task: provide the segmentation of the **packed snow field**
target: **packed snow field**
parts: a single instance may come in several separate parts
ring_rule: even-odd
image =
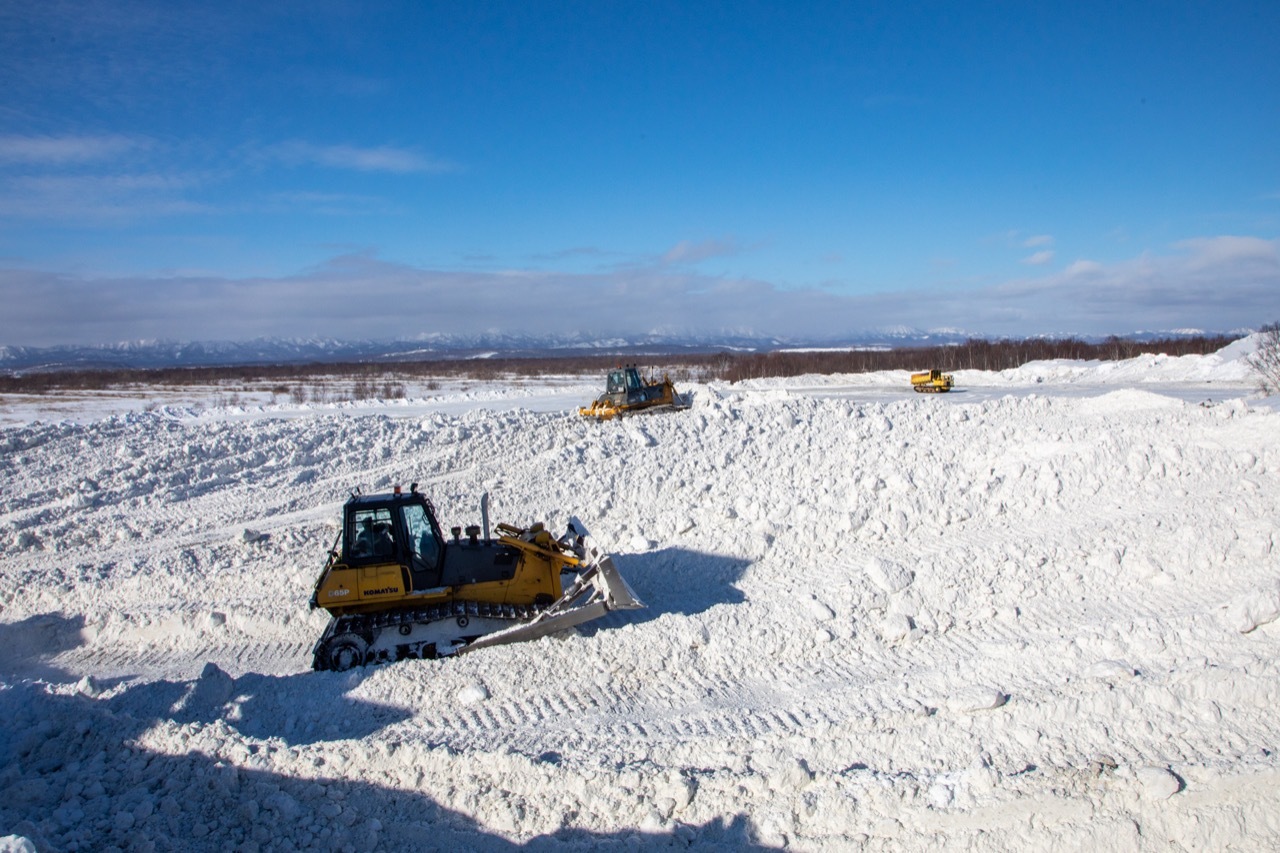
[[[951,395],[904,394],[905,373],[692,385],[690,410],[594,424],[572,412],[598,389],[568,381],[540,393],[440,391],[405,403],[316,406],[133,406],[50,420],[35,400],[7,406],[0,444],[0,834],[0,847],[47,850],[476,850],[698,847],[732,849],[1274,849],[1280,846],[1280,588],[1280,421],[1276,399],[1257,396],[1235,345],[1214,356],[1107,363],[1043,363],[995,375],[961,371]],[[563,528],[571,514],[582,518],[648,608],[615,614],[563,635],[439,661],[408,661],[344,673],[312,673],[310,650],[328,618],[306,606],[348,493],[416,482],[434,499],[444,525],[477,523],[480,495],[490,493],[494,520]]]

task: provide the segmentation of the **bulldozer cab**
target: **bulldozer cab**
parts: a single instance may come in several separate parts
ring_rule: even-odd
[[[662,397],[663,385],[647,383],[642,379],[637,368],[632,366],[611,370],[608,376],[605,396],[601,398],[620,406],[647,402]]]
[[[606,394],[624,394],[641,390],[642,385],[638,372],[639,371],[634,367],[609,371],[606,390]]]
[[[414,589],[438,585],[443,559],[443,540],[436,521],[424,500],[410,498],[395,498],[389,501],[357,498],[347,503],[344,530],[344,561],[353,567],[387,563],[398,563],[412,572]]]

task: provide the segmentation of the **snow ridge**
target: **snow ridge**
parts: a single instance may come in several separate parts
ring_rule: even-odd
[[[1143,363],[1125,381],[1081,365],[1043,365],[1010,375],[967,376],[955,394],[850,399],[839,385],[692,386],[692,410],[604,424],[585,422],[563,406],[537,411],[493,399],[440,408],[321,411],[290,417],[173,410],[61,423],[31,422],[0,429],[0,710],[7,722],[0,736],[0,830],[50,849],[151,846],[157,849],[387,849],[641,846],[822,849],[1278,847],[1280,700],[1280,549],[1272,510],[1280,500],[1280,436],[1275,409],[1240,385],[1213,400],[1190,401],[1132,380],[1140,371],[1220,377],[1225,365]],[[442,661],[415,661],[343,674],[309,672],[309,652],[326,619],[305,606],[347,491],[416,481],[435,500],[446,525],[475,521],[480,494],[491,492],[495,520],[562,526],[578,514],[649,608],[611,615],[574,633]],[[1088,369],[1105,382],[1071,389]]]

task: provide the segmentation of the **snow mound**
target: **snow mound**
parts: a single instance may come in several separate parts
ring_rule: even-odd
[[[1121,364],[1119,377],[1097,365],[1043,365],[1037,377],[1092,375],[1076,384],[988,376],[947,396],[903,393],[900,375],[871,377],[864,385],[699,386],[692,410],[603,425],[576,416],[577,394],[498,387],[438,394],[430,403],[139,413],[83,421],[26,419],[0,430],[0,673],[0,827],[6,844],[46,849],[814,849],[1279,849],[1280,637],[1275,506],[1280,505],[1280,414],[1226,382],[1212,400],[1137,377],[1226,374],[1206,358]],[[307,604],[350,490],[381,491],[418,481],[447,526],[479,523],[479,496],[489,492],[492,521],[561,529],[578,516],[647,606],[532,642],[342,673],[311,672],[311,651],[328,618]]]

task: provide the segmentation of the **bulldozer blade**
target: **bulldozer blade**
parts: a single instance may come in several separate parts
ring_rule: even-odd
[[[605,556],[597,565],[600,583],[604,590],[605,597],[609,610],[622,609],[637,609],[645,607],[644,603],[639,599],[619,572],[613,562],[611,557]]]
[[[598,570],[606,597],[609,601],[610,609],[635,609],[645,607],[644,603],[639,599],[618,571],[610,556],[599,550],[578,517],[574,516],[569,519],[569,528],[582,540],[585,563]]]
[[[591,539],[582,523],[575,517],[570,520],[569,527],[582,541],[584,564],[575,582],[561,597],[536,616],[532,621],[479,637],[458,650],[459,654],[481,648],[537,639],[601,617],[613,610],[638,609],[645,606],[618,571],[610,556],[601,552]]]
[[[482,636],[458,650],[459,655],[476,649],[537,639],[600,617],[606,614],[609,609],[603,602],[595,602],[546,618],[536,619],[532,622]]]

